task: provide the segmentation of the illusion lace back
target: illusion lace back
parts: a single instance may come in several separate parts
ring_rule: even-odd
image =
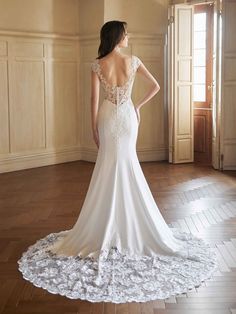
[[[25,251],[18,261],[19,269],[22,273],[24,278],[32,282],[35,286],[44,288],[52,293],[63,295],[73,299],[85,299],[95,303],[101,301],[119,303],[135,301],[142,302],[158,299],[164,299],[174,295],[184,293],[193,288],[200,285],[202,281],[210,277],[218,268],[215,251],[201,239],[190,233],[186,233],[176,228],[169,227],[160,213],[143,173],[136,152],[136,143],[138,134],[139,122],[131,96],[132,88],[137,70],[142,61],[134,55],[131,58],[131,66],[129,78],[123,86],[112,86],[107,82],[102,73],[100,64],[97,59],[93,61],[91,68],[98,76],[105,93],[105,97],[98,110],[98,128],[100,144],[94,169],[83,205],[79,216],[73,228],[56,233],[52,233],[39,240]]]
[[[140,60],[137,56],[132,56],[131,61],[131,69],[129,74],[129,78],[125,83],[125,84],[119,87],[120,86],[113,86],[109,84],[108,83],[104,77],[101,70],[100,64],[98,59],[97,59],[93,62],[91,67],[93,71],[97,74],[101,82],[103,88],[105,92],[105,99],[110,101],[115,104],[121,104],[129,100],[131,96],[132,88],[135,76],[136,70],[140,64]]]

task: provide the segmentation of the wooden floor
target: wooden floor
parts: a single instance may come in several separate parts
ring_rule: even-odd
[[[93,163],[81,161],[1,174],[0,181],[0,313],[9,314],[21,313],[28,314],[62,314],[175,314],[214,314],[236,313],[236,172],[218,172],[209,167],[203,167],[191,164],[183,165],[170,165],[164,162],[156,162],[140,163],[154,197],[167,223],[198,234],[214,247],[220,261],[220,272],[215,273],[213,278],[204,282],[202,286],[178,297],[144,303],[129,303],[123,304],[101,303],[94,303],[78,300],[71,300],[61,296],[51,294],[41,288],[37,288],[22,278],[22,274],[18,271],[17,262],[23,251],[37,240],[52,232],[56,232],[71,228],[77,219],[89,184],[94,165]]]

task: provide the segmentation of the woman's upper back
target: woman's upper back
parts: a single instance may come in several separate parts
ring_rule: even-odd
[[[101,82],[110,87],[113,88],[117,87],[120,88],[124,87],[133,78],[135,73],[141,62],[141,60],[136,56],[133,55],[129,56],[126,55],[122,56],[106,56],[100,59],[95,59],[92,63],[91,69],[97,74]]]
[[[131,96],[133,81],[134,83],[135,74],[137,69],[141,63],[141,59],[133,55],[131,57],[127,57],[124,59],[119,60],[113,59],[95,59],[92,63],[91,69],[97,74],[103,88],[105,92],[105,99],[109,100],[115,104],[121,104],[128,100]]]

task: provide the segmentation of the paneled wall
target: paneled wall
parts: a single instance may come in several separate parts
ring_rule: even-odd
[[[143,1],[101,0],[96,1],[92,0],[44,0],[40,1],[32,0],[13,0],[0,2],[0,172],[12,171],[76,160],[96,161],[97,149],[92,137],[91,124],[90,91],[90,66],[92,61],[97,55],[100,27],[108,20],[114,19],[127,20],[130,34],[129,46],[125,52],[139,57],[159,82],[161,90],[155,97],[141,108],[141,120],[137,145],[137,150],[140,161],[149,160],[162,160],[167,158],[167,115],[164,94],[165,85],[164,68],[165,33],[167,20],[167,0],[162,0],[157,3],[150,0],[150,6],[142,9],[143,18],[141,22],[138,6]],[[141,98],[148,87],[143,79],[137,75],[134,85],[132,98],[134,102]],[[127,5],[133,9],[127,11]],[[149,19],[146,25],[144,19]],[[7,20],[4,14],[8,15]]]
[[[132,54],[137,55],[159,83],[160,87],[160,91],[147,103],[140,109],[141,119],[137,145],[138,156],[140,161],[146,161],[165,160],[167,157],[167,119],[167,114],[164,99],[164,92],[165,88],[164,83],[164,62],[165,58],[164,54],[165,46],[165,39],[163,35],[154,34],[138,35],[134,35],[131,41],[131,46]],[[138,75],[136,77],[135,87],[133,95],[134,102],[142,98],[148,89],[150,88],[144,79]]]
[[[67,161],[80,159],[79,146],[79,119],[78,96],[78,45],[77,40],[72,40],[28,37],[20,36],[2,36],[0,38],[0,77],[1,81],[0,88],[0,171],[6,171],[15,170]]]

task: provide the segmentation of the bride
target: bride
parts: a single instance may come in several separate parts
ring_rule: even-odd
[[[129,56],[121,53],[120,48],[128,46],[127,22],[109,21],[102,26],[100,33],[101,42],[98,51],[98,57],[91,64],[91,116],[93,137],[98,149],[98,154],[88,190],[79,216],[73,228],[56,233],[52,233],[39,240],[24,252],[18,262],[23,277],[38,287],[42,287],[51,293],[63,295],[72,299],[84,299],[93,302],[101,301],[119,303],[135,301],[140,302],[165,298],[187,292],[211,276],[218,267],[216,256],[213,249],[200,238],[190,233],[186,233],[176,228],[170,228],[159,211],[143,173],[136,152],[136,144],[140,119],[140,108],[161,89],[156,80],[137,56],[133,55]],[[135,106],[130,95],[137,72],[150,82],[150,90]],[[98,107],[100,84],[103,89],[105,98]]]

